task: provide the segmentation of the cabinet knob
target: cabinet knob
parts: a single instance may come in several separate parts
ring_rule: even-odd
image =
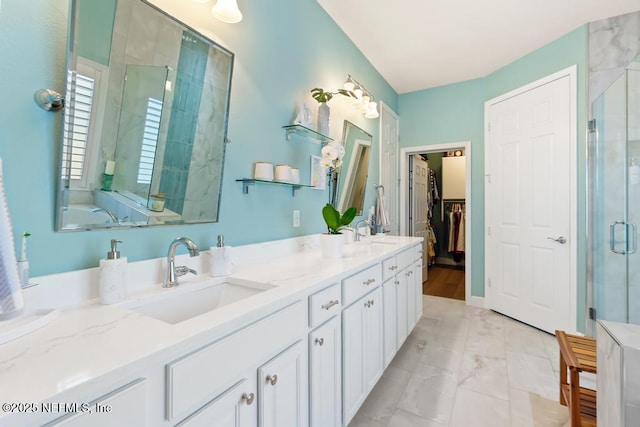
[[[321,306],[322,309],[328,310],[332,307],[339,304],[339,301],[337,300],[331,300],[330,302]]]
[[[315,342],[321,346],[323,346],[324,342],[324,339],[322,338],[316,338]]]
[[[248,404],[246,405],[251,405],[253,402],[255,397],[254,393],[248,393],[250,394],[245,393],[241,395],[242,399],[243,400]]]
[[[396,284],[397,285],[401,284],[400,283],[400,281],[397,280],[393,282]]]
[[[272,385],[276,385],[276,384],[278,380],[278,376],[276,375],[270,375],[266,377],[267,382],[268,382]]]

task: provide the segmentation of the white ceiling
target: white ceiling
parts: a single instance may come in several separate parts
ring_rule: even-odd
[[[399,94],[476,78],[483,77],[586,23],[640,10],[640,0],[384,0],[317,0],[394,89]]]

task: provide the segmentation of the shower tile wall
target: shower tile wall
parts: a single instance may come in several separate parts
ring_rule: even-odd
[[[594,101],[615,81],[623,74],[625,69],[640,52],[640,11],[631,13],[589,23],[589,97],[590,103]]]
[[[209,47],[194,34],[184,30],[182,40],[174,90],[174,101],[171,106],[171,114],[160,183],[160,192],[167,193],[166,200],[166,208],[183,215],[183,208],[185,199],[199,112],[204,83]]]
[[[148,15],[141,12],[142,3],[130,0],[118,0],[115,20],[118,24],[114,28],[108,76],[109,80],[109,89],[104,110],[102,133],[100,139],[102,149],[99,155],[99,165],[104,165],[104,162],[115,158],[119,119],[121,114],[120,107],[122,103],[124,86],[124,78],[127,64],[143,64],[169,67],[169,80],[173,80],[173,70],[177,69],[180,46],[180,36],[182,31],[178,27],[171,25],[159,16],[154,19],[148,19]],[[165,140],[170,112],[167,108],[163,113],[159,137],[160,141]],[[139,39],[148,40],[150,34],[155,35],[156,42],[145,47],[139,48],[132,47],[141,45]],[[164,105],[171,105],[174,94],[168,90],[165,94]],[[101,166],[96,171],[95,182],[99,185],[104,171]],[[156,155],[156,161],[162,161],[163,152],[161,146]],[[116,165],[116,174],[122,171]]]
[[[196,128],[190,167],[190,179],[188,180],[182,214],[184,218],[216,218],[218,210],[217,197],[220,187],[221,174],[216,173],[222,166],[225,148],[224,144],[212,144],[211,141],[223,141],[225,122],[213,120],[217,112],[222,112],[226,110],[229,81],[224,78],[231,65],[231,58],[227,55],[222,54],[219,50],[210,48],[208,53],[207,68],[200,101],[201,108],[198,119],[198,124]]]

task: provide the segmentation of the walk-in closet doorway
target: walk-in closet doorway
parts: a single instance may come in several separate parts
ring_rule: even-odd
[[[423,290],[430,286],[429,279],[435,285],[435,281],[448,281],[448,286],[453,286],[462,281],[464,282],[463,298],[469,306],[474,304],[471,295],[471,202],[471,141],[449,143],[401,148],[400,161],[400,228],[402,234],[430,238],[429,230],[433,226],[432,222],[438,225],[435,235],[437,241],[435,257],[427,239],[423,247]],[[420,156],[428,159],[431,154],[434,163],[442,164],[441,159],[449,158],[445,154],[457,152],[458,156],[451,156],[446,167],[450,172],[459,166],[463,169],[464,179],[456,185],[448,184],[447,190],[442,186],[442,182],[438,182],[437,195],[433,191],[433,182],[429,183],[428,190],[425,190],[425,175],[429,175],[428,162],[421,161]],[[458,210],[463,214],[458,217],[462,222],[457,224],[456,231],[461,234],[449,235],[449,224],[453,225],[450,213]],[[432,211],[425,217],[424,198],[429,199]],[[462,278],[456,268],[463,266],[464,270]],[[462,255],[464,262],[454,261],[454,255],[458,260]],[[429,272],[429,264],[438,267]],[[438,201],[434,203],[433,196],[439,197]],[[464,236],[462,240],[456,241],[458,236]]]

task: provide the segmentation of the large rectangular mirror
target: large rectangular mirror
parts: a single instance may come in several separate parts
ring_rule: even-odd
[[[343,143],[345,151],[345,155],[343,159],[345,167],[340,173],[338,187],[338,196],[339,200],[337,209],[343,212],[350,207],[356,207],[357,211],[357,215],[362,215],[368,172],[369,163],[371,154],[372,136],[357,126],[350,122],[345,120],[343,131]]]
[[[56,227],[57,231],[73,231],[103,228],[213,222],[218,220],[231,82],[234,54],[142,0],[71,0],[68,48],[66,100],[59,164],[59,183],[57,192]]]

